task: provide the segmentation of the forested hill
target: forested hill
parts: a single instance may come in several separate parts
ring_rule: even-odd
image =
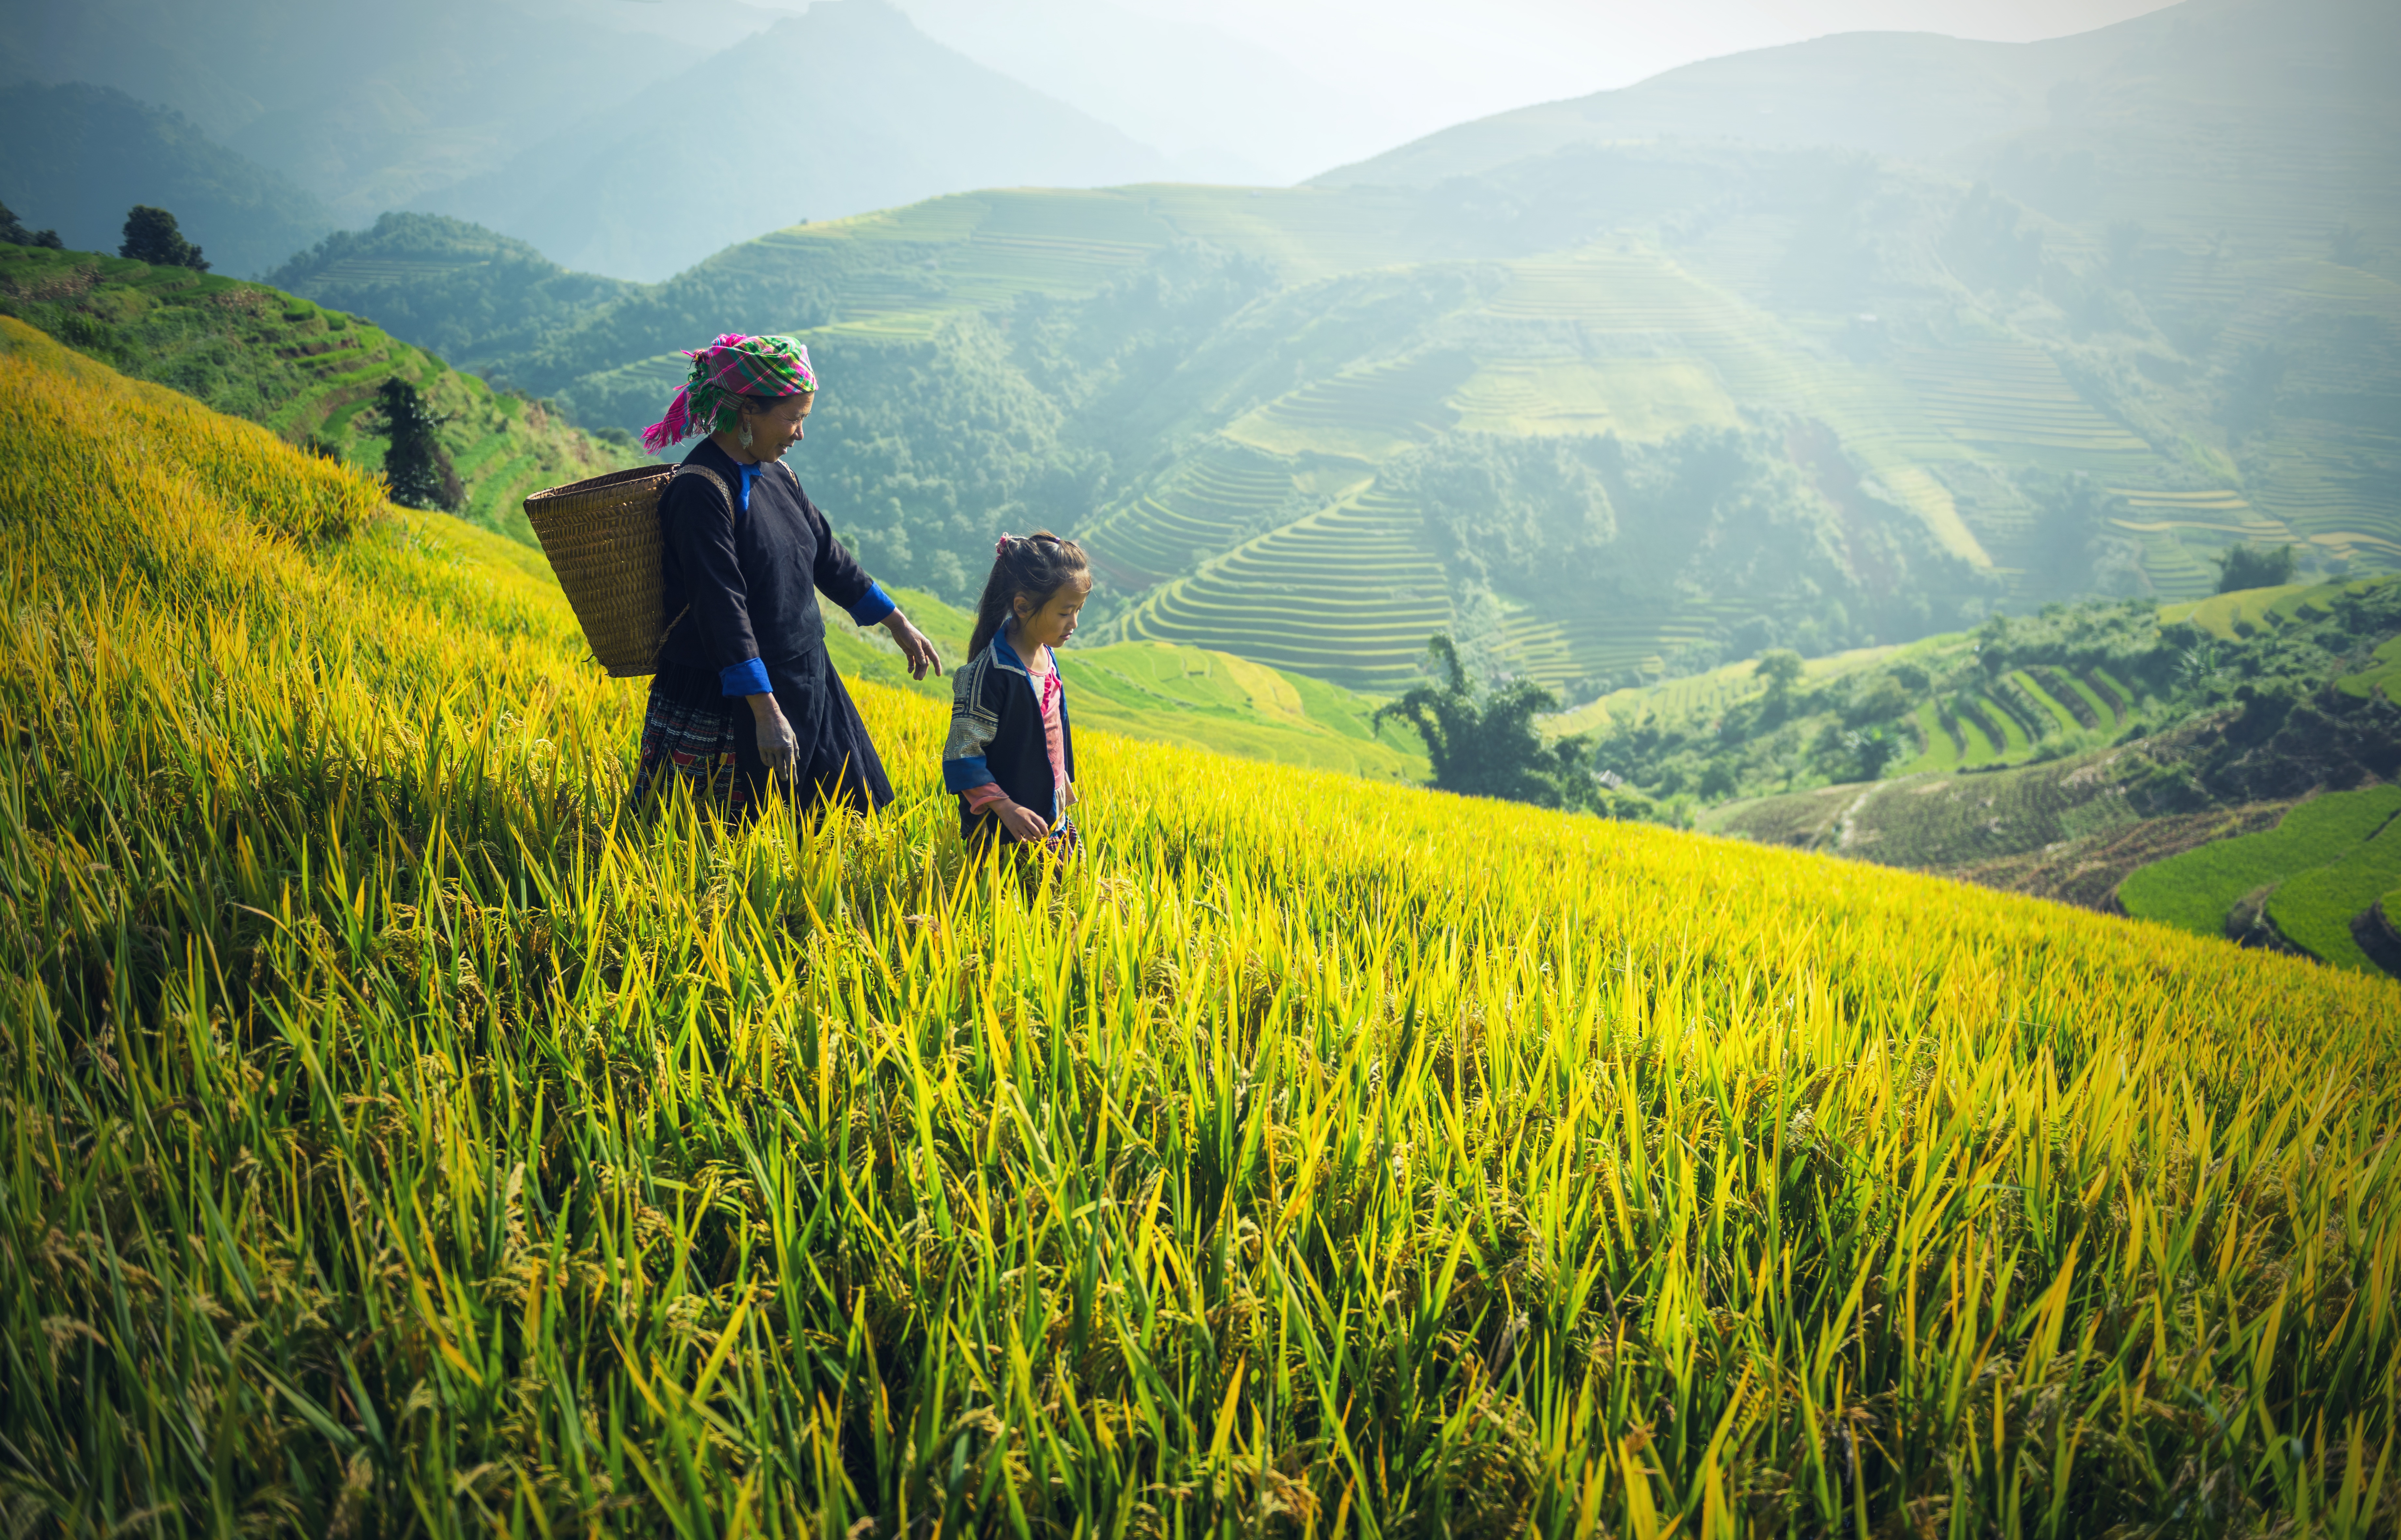
[[[631,440],[589,434],[523,394],[499,391],[364,320],[262,284],[87,253],[0,245],[0,313],[19,318],[79,351],[135,378],[170,386],[216,409],[266,426],[286,440],[365,469],[381,470],[391,437],[375,403],[386,381],[397,378],[415,388],[441,420],[433,432],[460,485],[459,514],[488,528],[530,540],[520,503],[532,491],[640,461]]]
[[[1926,161],[1865,152],[1817,120],[1833,147],[1751,144],[1695,132],[1772,76],[1795,109],[1921,58],[1928,40],[1872,36],[1769,52],[1661,83],[1702,117],[1643,142],[1528,143],[1434,185],[983,192],[783,230],[729,248],[673,280],[559,308],[560,324],[480,365],[594,423],[633,429],[653,419],[682,371],[677,351],[728,326],[806,334],[830,382],[803,470],[878,569],[963,601],[996,530],[1047,523],[1086,537],[1105,572],[1101,615],[1124,635],[1209,647],[1366,689],[1413,682],[1428,634],[1449,630],[1479,671],[1534,678],[1577,699],[1786,646],[1812,655],[1892,643],[2081,596],[2192,598],[2216,586],[2215,557],[2233,543],[2296,547],[2302,577],[2338,579],[2401,562],[2401,241],[2382,233],[2401,135],[2321,132],[2392,110],[2376,71],[2401,67],[2386,28],[2328,37],[2350,0],[2310,0],[2288,28],[2259,0],[2196,0],[2060,49],[2075,69],[2017,79],[2050,126],[1976,118],[1974,143],[1925,138]],[[416,230],[347,247],[352,273],[391,257],[379,310],[428,317],[491,302],[505,264],[437,261]],[[2208,182],[2164,174],[2147,103],[2205,103]],[[2261,89],[2226,93],[2221,54],[2252,39]],[[362,296],[332,271],[295,282]],[[2046,60],[1961,45],[1956,59]]]
[[[368,230],[336,232],[267,274],[264,282],[333,309],[373,316],[380,325],[464,369],[484,372],[539,349],[549,335],[571,327],[607,302],[636,293],[639,285],[561,267],[530,244],[457,219],[422,213],[385,213]]]

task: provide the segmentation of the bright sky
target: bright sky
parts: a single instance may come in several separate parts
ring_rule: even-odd
[[[1623,86],[1697,60],[1844,32],[1876,30],[1928,32],[1997,41],[2024,42],[2083,32],[2161,8],[2164,0],[1120,0],[1132,9],[1213,24],[1304,67],[1349,57],[1381,77],[1375,94],[1387,114],[1436,127],[1515,106]]]
[[[1062,98],[1202,169],[1218,154],[1268,180],[1297,178],[1380,151],[1447,126],[1518,106],[1625,86],[1697,60],[1855,30],[1905,30],[2016,43],[2083,32],[2162,7],[2163,0],[895,0],[935,37]]]

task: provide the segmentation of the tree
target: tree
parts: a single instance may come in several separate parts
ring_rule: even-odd
[[[448,419],[431,410],[414,385],[395,375],[379,386],[377,397],[377,427],[390,439],[384,465],[392,501],[407,507],[456,511],[464,500],[464,488],[448,456],[437,438],[437,429]]]
[[[1436,788],[1462,794],[1490,796],[1552,806],[1589,804],[1594,794],[1573,742],[1546,746],[1533,724],[1534,715],[1557,707],[1552,694],[1530,681],[1519,681],[1495,694],[1481,694],[1470,684],[1451,638],[1439,632],[1430,639],[1428,651],[1443,667],[1444,679],[1438,685],[1420,685],[1377,711],[1373,723],[1379,728],[1388,716],[1409,722],[1425,744]]]
[[[62,249],[62,242],[55,229],[31,231],[21,224],[20,217],[0,202],[0,243],[52,249]]]
[[[2227,547],[2214,561],[2221,572],[2217,591],[2223,593],[2283,585],[2292,581],[2297,550],[2290,543],[2275,548],[2257,547],[2242,543]]]
[[[190,242],[181,232],[175,215],[164,209],[138,204],[130,210],[118,255],[156,266],[179,266],[206,273],[210,265],[203,259],[201,248]]]
[[[1762,654],[1755,665],[1754,675],[1766,684],[1765,713],[1769,722],[1780,722],[1790,709],[1791,689],[1803,678],[1804,663],[1799,654],[1788,649],[1773,649]]]

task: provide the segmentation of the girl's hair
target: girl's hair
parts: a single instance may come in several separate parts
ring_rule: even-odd
[[[1002,535],[995,548],[995,559],[978,605],[968,658],[979,656],[1011,616],[1015,600],[1022,595],[1037,610],[1048,603],[1063,585],[1090,571],[1086,555],[1077,543],[1043,529],[1025,536]]]

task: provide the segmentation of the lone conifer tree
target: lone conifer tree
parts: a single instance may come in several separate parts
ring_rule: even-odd
[[[181,266],[206,273],[211,265],[202,258],[202,250],[182,235],[175,216],[170,211],[147,205],[136,205],[130,210],[118,255],[158,266]]]
[[[415,386],[394,375],[378,387],[376,406],[390,444],[385,458],[385,471],[393,501],[408,507],[456,511],[464,500],[463,485],[435,432],[446,419],[431,410]]]

